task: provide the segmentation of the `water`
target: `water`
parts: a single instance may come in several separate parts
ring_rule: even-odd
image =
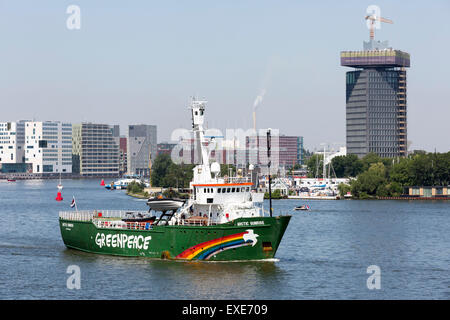
[[[58,210],[73,210],[69,206],[74,194],[79,209],[127,209],[146,210],[145,202],[126,196],[124,191],[109,191],[99,186],[99,180],[64,180],[63,202],[55,202],[57,180],[35,181],[0,182],[0,298],[5,299],[450,299],[450,203],[441,201],[318,201],[286,200],[273,201],[275,213],[292,213],[293,217],[282,241],[275,261],[206,263],[165,261],[140,258],[125,258],[84,253],[66,248],[61,239],[58,222]],[[369,290],[365,284],[369,276],[366,272],[369,265],[378,265],[381,270],[381,290]],[[65,284],[70,275],[65,272],[70,265],[79,265],[81,272],[81,290],[69,290]],[[292,211],[292,207],[308,202],[313,211]]]

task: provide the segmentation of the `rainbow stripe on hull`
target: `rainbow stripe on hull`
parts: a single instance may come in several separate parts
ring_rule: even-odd
[[[249,229],[244,232],[238,233],[201,243],[187,249],[175,257],[177,259],[194,260],[208,260],[212,257],[224,251],[250,245],[254,246],[257,242],[258,235],[254,233],[253,229]]]

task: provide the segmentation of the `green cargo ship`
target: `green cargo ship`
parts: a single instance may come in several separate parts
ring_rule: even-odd
[[[66,247],[93,253],[168,259],[221,261],[270,259],[274,257],[290,220],[290,215],[272,216],[272,209],[266,214],[263,205],[264,194],[255,192],[252,187],[249,177],[244,177],[240,174],[233,177],[219,177],[220,165],[216,162],[210,162],[206,147],[203,126],[205,106],[206,102],[193,100],[191,106],[194,136],[200,164],[195,167],[193,178],[190,184],[191,195],[188,200],[172,199],[149,199],[147,203],[150,208],[148,212],[102,211],[82,211],[60,212],[59,219],[62,238]]]

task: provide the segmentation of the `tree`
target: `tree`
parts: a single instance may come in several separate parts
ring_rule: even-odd
[[[386,185],[386,188],[389,196],[397,197],[401,195],[403,193],[403,189],[401,185],[399,183],[395,182],[390,182],[390,183]]]
[[[350,154],[345,156],[338,156],[333,158],[331,162],[334,170],[338,178],[347,177],[355,177],[363,171],[363,163],[355,154]]]
[[[376,153],[372,152],[371,152],[367,154],[362,158],[363,167],[363,171],[367,171],[370,167],[373,164],[382,162],[382,160]]]
[[[151,181],[153,186],[163,187],[162,186],[163,180],[167,173],[169,168],[173,163],[170,157],[170,155],[164,154],[159,154],[155,159],[155,160],[152,166]]]
[[[364,196],[369,195],[367,196],[383,195],[387,193],[384,186],[387,182],[386,177],[386,170],[384,165],[381,161],[377,163],[372,163],[369,169],[358,176],[357,180],[352,182],[352,195],[357,197]]]
[[[434,185],[448,186],[450,183],[450,152],[445,153],[437,153],[431,155],[432,159],[432,164],[434,181]]]
[[[404,186],[412,184],[412,180],[410,175],[411,165],[411,160],[409,159],[403,158],[398,161],[398,163],[394,163],[389,173],[389,180],[393,182],[395,182],[402,186]]]
[[[344,183],[340,183],[338,186],[339,193],[341,197],[345,196],[348,192],[351,192],[351,185],[346,184]]]
[[[412,158],[411,166],[409,171],[413,185],[424,186],[429,186],[433,185],[432,165],[431,159],[429,159],[428,155],[418,154]]]
[[[229,176],[230,174],[230,168],[231,170],[231,174],[234,174],[236,171],[236,169],[234,165],[230,164],[222,164],[220,165],[221,173],[220,171],[220,176],[224,177],[225,176]]]
[[[133,181],[127,185],[127,191],[132,193],[137,194],[143,192],[144,188],[145,188],[145,184],[141,182],[137,181]]]
[[[307,160],[306,164],[308,169],[308,177],[312,178],[316,176],[317,171],[318,173],[318,177],[322,177],[323,167],[323,155],[318,154],[314,154]]]

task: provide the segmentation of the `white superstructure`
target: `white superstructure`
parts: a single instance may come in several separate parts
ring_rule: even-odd
[[[186,203],[175,215],[176,219],[172,219],[170,223],[177,223],[190,218],[203,218],[206,224],[225,223],[241,217],[259,217],[264,215],[264,211],[262,206],[264,194],[252,191],[252,184],[249,177],[240,176],[228,177],[220,177],[220,165],[216,162],[210,163],[209,156],[207,151],[203,125],[206,102],[193,99],[191,104],[192,120],[192,124],[198,158],[200,162],[193,170],[193,179],[190,184],[191,192],[191,197]]]

